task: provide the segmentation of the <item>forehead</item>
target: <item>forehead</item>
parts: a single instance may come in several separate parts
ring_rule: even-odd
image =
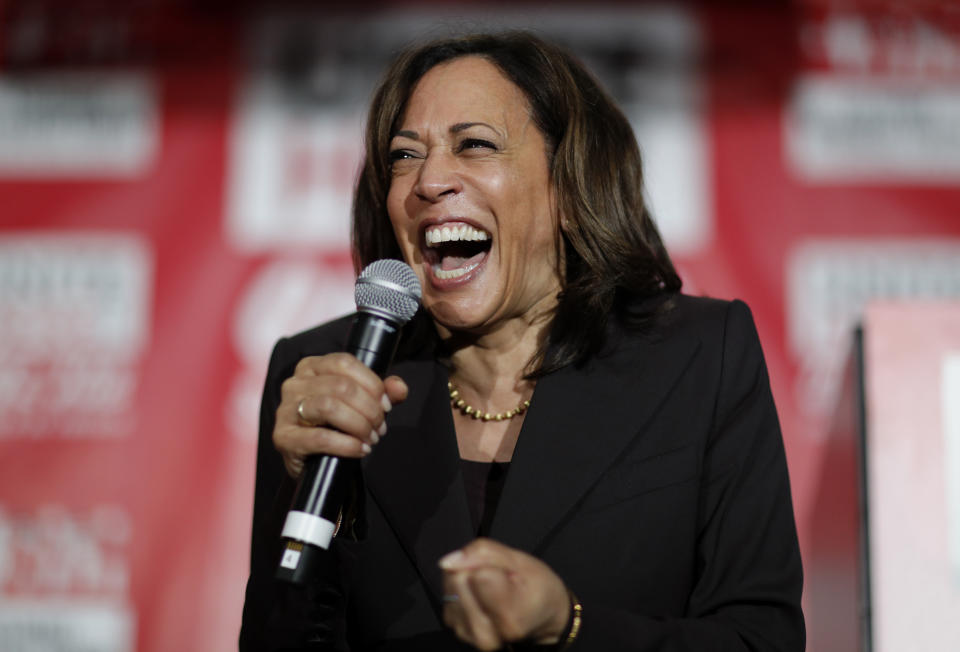
[[[424,74],[414,87],[400,123],[442,121],[457,122],[475,120],[478,116],[488,120],[493,119],[505,124],[518,120],[526,121],[530,116],[529,104],[522,90],[506,77],[497,66],[486,59],[478,56],[466,56],[436,65]]]

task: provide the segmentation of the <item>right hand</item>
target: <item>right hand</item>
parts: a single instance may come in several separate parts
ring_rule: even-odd
[[[293,375],[282,383],[281,402],[277,409],[273,437],[274,444],[281,455],[288,473],[297,478],[302,471],[305,457],[312,454],[324,454],[342,457],[364,457],[386,432],[385,413],[395,404],[404,400],[408,393],[407,384],[396,375],[382,380],[355,357],[347,353],[333,353],[328,355],[307,357],[300,360]]]

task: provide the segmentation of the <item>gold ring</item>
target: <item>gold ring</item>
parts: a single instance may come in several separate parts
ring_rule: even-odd
[[[300,420],[303,425],[312,425],[308,420],[305,415],[303,410],[304,404],[305,399],[301,399],[298,403],[297,408],[297,414]]]

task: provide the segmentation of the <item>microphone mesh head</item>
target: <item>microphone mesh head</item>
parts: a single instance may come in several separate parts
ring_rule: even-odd
[[[413,270],[404,262],[391,259],[382,259],[369,264],[360,274],[355,285],[355,298],[358,310],[377,314],[389,320],[402,324],[410,320],[417,311],[421,296],[421,287]]]

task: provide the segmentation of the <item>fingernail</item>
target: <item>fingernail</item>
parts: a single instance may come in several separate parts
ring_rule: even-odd
[[[438,563],[441,568],[446,569],[450,569],[456,567],[457,564],[463,560],[465,554],[460,550],[455,550],[441,558]]]
[[[379,436],[377,432],[373,430],[371,430],[370,437],[371,441],[374,445],[378,443],[379,439]]]
[[[386,394],[383,394],[381,398],[381,404],[383,408],[384,412],[389,412],[392,408],[392,404]]]
[[[387,426],[385,421],[384,420],[379,427],[378,432],[380,436],[382,436],[386,434],[387,430]]]
[[[367,444],[362,442],[361,447],[361,448],[364,454],[369,454],[372,450],[372,448]]]

